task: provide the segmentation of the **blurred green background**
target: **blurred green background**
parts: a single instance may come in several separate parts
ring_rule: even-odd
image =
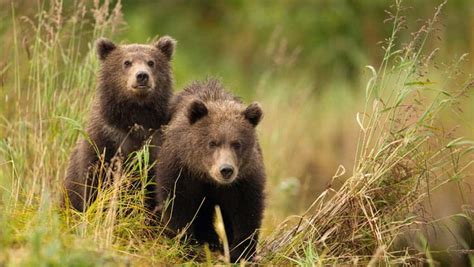
[[[362,68],[367,64],[376,65],[380,62],[383,52],[379,43],[389,36],[392,29],[391,23],[383,23],[388,16],[386,12],[394,1],[354,1],[344,0],[296,1],[183,1],[123,1],[124,18],[128,26],[118,39],[130,42],[142,42],[157,35],[169,34],[177,39],[179,44],[175,60],[175,74],[178,87],[195,79],[200,79],[210,74],[222,77],[226,83],[245,95],[251,95],[263,73],[279,64],[283,59],[273,57],[272,53],[278,53],[279,49],[287,50],[289,56],[295,61],[295,65],[285,70],[290,76],[305,78],[315,92],[323,91],[333,84],[338,83],[353,87],[360,81]],[[474,52],[474,2],[469,0],[454,0],[449,2],[444,11],[443,21],[438,33],[441,58],[450,58],[457,53]],[[419,18],[420,21],[412,20],[406,25],[413,30],[420,26],[422,21],[432,16],[434,10],[442,1],[405,1],[405,6],[410,7],[404,14],[411,18]],[[470,68],[474,66],[471,59]]]
[[[178,88],[195,79],[201,79],[207,75],[219,76],[237,92],[251,97],[263,74],[283,64],[285,74],[309,83],[313,91],[320,92],[338,83],[357,90],[359,82],[365,83],[362,73],[365,65],[378,65],[383,54],[381,42],[388,37],[392,29],[392,24],[385,21],[395,1],[385,0],[372,1],[366,0],[355,1],[345,0],[313,0],[251,1],[231,0],[227,1],[209,0],[192,1],[178,0],[139,0],[120,2],[124,25],[113,39],[119,42],[132,42],[143,43],[165,34],[173,36],[179,43],[174,62],[176,84]],[[474,2],[470,0],[450,0],[444,8],[441,22],[437,31],[437,41],[430,46],[439,48],[439,61],[448,60],[469,52],[469,62],[466,66],[466,73],[474,69]],[[34,18],[39,6],[48,9],[48,1],[24,0],[20,1],[0,0],[1,34],[7,36],[12,30],[12,11],[16,11],[16,16],[26,21]],[[444,1],[412,0],[403,2],[406,8],[403,15],[409,18],[406,24],[407,30],[402,33],[399,43],[408,42],[411,31],[416,31],[434,12],[436,7]],[[3,65],[11,50],[13,40],[4,38],[0,54]],[[78,1],[63,0],[64,13],[74,12],[70,9]],[[112,8],[118,1],[107,1]],[[32,36],[24,36],[24,42]]]

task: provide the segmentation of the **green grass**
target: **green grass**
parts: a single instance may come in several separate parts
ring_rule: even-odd
[[[437,69],[432,54],[425,45],[436,29],[440,15],[437,11],[407,45],[398,46],[397,38],[403,28],[405,19],[400,13],[402,9],[398,0],[392,11],[393,34],[384,42],[385,55],[379,67],[368,66],[368,82],[356,92],[334,82],[332,89],[316,95],[306,80],[285,75],[286,62],[290,65],[292,52],[275,48],[268,54],[285,62],[263,73],[254,96],[264,106],[265,118],[259,131],[267,169],[269,198],[258,257],[262,264],[361,264],[365,265],[422,263],[436,261],[437,252],[424,236],[406,243],[407,236],[439,223],[429,216],[431,200],[435,193],[450,185],[459,187],[457,194],[469,200],[469,192],[464,192],[464,180],[474,168],[474,144],[468,123],[457,124],[453,118],[467,119],[458,108],[471,103],[472,76],[461,73],[463,57]],[[165,238],[160,227],[150,225],[143,203],[143,187],[130,190],[134,179],[146,179],[146,170],[151,167],[146,148],[112,172],[114,184],[100,193],[96,202],[84,214],[60,207],[61,186],[70,153],[78,137],[87,136],[83,128],[94,93],[98,62],[92,45],[99,36],[114,36],[123,24],[119,5],[87,4],[78,1],[71,12],[64,12],[62,2],[45,2],[32,20],[17,16],[13,6],[11,12],[11,30],[1,39],[12,38],[13,46],[8,63],[2,71],[0,120],[0,264],[41,266],[54,265],[153,265],[169,263],[223,263],[222,257],[203,248],[194,247],[182,240]],[[318,169],[330,182],[316,180],[308,174],[308,169]],[[32,37],[25,41],[20,36],[27,34]],[[463,217],[472,220],[472,214],[466,213]],[[332,162],[342,163],[338,169]]]

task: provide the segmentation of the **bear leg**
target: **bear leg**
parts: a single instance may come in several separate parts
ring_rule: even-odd
[[[215,230],[214,223],[214,217],[215,213],[214,206],[209,200],[205,200],[194,222],[193,233],[197,241],[201,244],[208,243],[210,249],[214,251],[220,250],[221,246],[219,240],[219,238]]]
[[[222,203],[226,226],[226,232],[229,232],[229,240],[231,261],[236,262],[243,260],[251,261],[255,255],[257,242],[258,242],[258,229],[260,229],[263,212],[263,198],[261,190],[250,185],[242,184],[233,188],[232,192],[226,192],[227,198]],[[242,203],[247,203],[246,205],[242,205]]]

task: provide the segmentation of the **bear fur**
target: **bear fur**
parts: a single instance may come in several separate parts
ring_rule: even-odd
[[[214,227],[215,209],[216,204],[220,207],[229,244],[232,263],[241,259],[250,260],[254,257],[264,209],[265,170],[255,128],[262,118],[262,110],[258,104],[254,103],[246,107],[239,99],[226,92],[217,80],[210,79],[206,81],[194,83],[175,96],[170,106],[172,117],[170,123],[164,129],[163,143],[159,150],[156,168],[157,201],[161,206],[156,209],[161,212],[161,220],[167,227],[168,233],[173,236],[179,233],[184,229],[186,234],[199,243],[208,243],[211,248],[221,247]]]
[[[104,175],[95,175],[101,161],[108,167],[115,158],[126,159],[133,152],[141,149],[145,142],[150,142],[150,163],[155,160],[153,149],[159,145],[161,138],[161,126],[169,121],[168,105],[172,94],[172,78],[171,61],[176,41],[170,37],[164,36],[151,45],[136,44],[118,45],[107,39],[99,39],[96,43],[97,52],[100,60],[100,68],[98,78],[98,86],[86,130],[88,139],[84,138],[79,141],[72,153],[65,181],[65,191],[64,206],[68,200],[71,206],[80,211],[84,211],[95,200],[98,186],[104,183]]]

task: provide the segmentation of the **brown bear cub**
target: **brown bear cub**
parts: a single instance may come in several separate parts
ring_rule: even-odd
[[[169,121],[168,109],[169,101],[172,95],[172,76],[170,63],[176,43],[174,39],[164,36],[152,45],[131,44],[127,45],[117,45],[106,39],[99,39],[96,44],[100,63],[100,68],[96,96],[86,130],[89,140],[83,139],[79,141],[71,156],[65,183],[66,194],[65,201],[70,201],[71,206],[80,211],[84,211],[95,199],[98,185],[105,182],[103,176],[95,175],[101,156],[106,164],[110,164],[112,159],[117,157],[125,159],[133,152],[141,149],[145,142],[150,142],[150,149],[158,145],[161,139],[160,127]],[[156,152],[150,152],[150,162],[153,162]]]
[[[164,130],[164,140],[159,152],[156,168],[157,200],[162,206],[162,222],[166,224],[170,234],[175,235],[184,229],[189,237],[200,243],[208,243],[212,249],[220,247],[218,237],[214,228],[215,206],[220,206],[231,253],[231,260],[235,262],[241,259],[251,260],[254,256],[264,209],[265,170],[255,128],[262,118],[262,111],[257,102],[245,107],[239,99],[226,92],[218,81],[211,79],[204,82],[194,83],[175,96],[170,106],[173,115],[169,124]]]

